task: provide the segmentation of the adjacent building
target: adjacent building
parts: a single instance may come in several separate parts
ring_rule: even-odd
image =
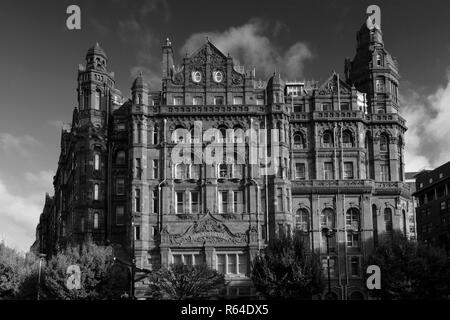
[[[114,73],[110,72],[107,55],[98,44],[88,50],[85,64],[79,66],[77,97],[71,127],[62,130],[61,152],[54,181],[55,193],[38,228],[39,237],[49,237],[48,231],[43,231],[44,226],[51,225],[51,240],[43,240],[40,249],[51,253],[59,246],[91,239],[100,243],[110,243],[136,261],[137,267],[150,270],[176,263],[194,264],[205,263],[225,274],[231,282],[227,294],[232,295],[250,295],[253,291],[249,277],[251,262],[273,237],[299,230],[312,249],[319,251],[323,258],[325,275],[330,267],[332,287],[322,297],[338,299],[367,299],[364,281],[363,260],[383,236],[390,236],[394,230],[408,231],[408,216],[412,210],[409,187],[404,178],[404,138],[406,123],[399,113],[398,85],[399,75],[398,65],[384,46],[381,29],[364,24],[357,34],[357,47],[354,59],[345,59],[345,74],[332,73],[326,81],[285,81],[277,72],[267,81],[256,80],[254,72],[236,64],[232,57],[220,51],[208,40],[195,52],[187,55],[176,65],[173,46],[168,39],[162,47],[162,88],[150,88],[140,74],[131,86],[131,98],[125,99],[115,86]],[[137,295],[145,296],[145,283],[137,283]],[[265,140],[270,153],[258,153]]]
[[[416,191],[412,194],[418,201],[418,205],[416,209],[418,241],[441,247],[446,250],[448,256],[450,253],[450,161],[433,170],[423,170],[416,175]]]

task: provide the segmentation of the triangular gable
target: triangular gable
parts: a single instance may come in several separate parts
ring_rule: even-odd
[[[326,95],[337,94],[338,92],[338,74],[334,73],[319,87],[318,92],[321,95]],[[341,79],[343,78],[339,76],[339,85],[340,93],[343,94],[350,94],[351,92],[351,87]]]
[[[207,39],[206,43],[195,52],[191,55],[190,60],[194,62],[205,62],[207,56],[210,56],[212,61],[213,60],[217,62],[221,61],[225,62],[227,58],[227,56],[223,53],[214,45],[208,40]]]

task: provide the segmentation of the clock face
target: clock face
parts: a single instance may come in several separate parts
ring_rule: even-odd
[[[216,83],[218,83],[222,82],[223,78],[223,73],[220,71],[214,71],[213,74],[213,78]]]
[[[200,71],[193,71],[192,74],[192,78],[193,82],[198,83],[201,81],[202,77],[202,75]]]

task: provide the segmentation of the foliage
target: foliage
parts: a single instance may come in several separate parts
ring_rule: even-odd
[[[26,256],[13,249],[9,248],[2,242],[0,244],[0,300],[7,299],[14,299],[17,295],[23,278],[30,274],[33,269],[35,261],[35,257],[30,254]]]
[[[324,286],[324,278],[320,261],[319,256],[313,252],[309,253],[305,244],[302,239],[300,234],[296,233],[293,238],[290,236],[283,236],[271,240],[262,255],[258,255],[254,261],[251,276],[253,282],[258,292],[267,298],[272,299],[290,298],[297,299],[312,299],[313,295],[323,292]]]
[[[222,290],[225,286],[225,279],[223,275],[214,270],[209,268],[204,264],[197,266],[193,266],[181,264],[175,264],[167,268],[162,268],[149,275],[150,285],[150,291],[155,299],[181,300],[205,298],[209,297]]]
[[[403,234],[395,232],[392,237],[383,236],[381,241],[367,261],[367,265],[376,265],[380,267],[381,273],[381,290],[373,290],[373,295],[378,298],[390,300],[411,299],[447,299],[450,294],[450,263],[443,251],[438,248],[433,247],[408,240]]]
[[[83,299],[89,300],[96,299],[116,299],[120,298],[122,294],[128,290],[128,285],[129,281],[127,269],[114,263],[112,247],[98,246],[90,242],[78,247],[70,247],[60,252],[54,256],[43,266],[41,278],[40,293],[41,299],[72,299],[78,300]],[[29,275],[23,280],[20,289],[19,297],[23,299],[35,299],[37,292],[37,269]],[[81,289],[69,290],[66,285],[68,276],[67,269],[71,265],[79,265],[81,273]]]

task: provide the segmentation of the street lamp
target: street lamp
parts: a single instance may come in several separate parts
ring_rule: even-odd
[[[39,269],[38,276],[37,299],[38,301],[40,298],[40,284],[41,276],[42,262],[43,260],[46,256],[47,255],[42,253],[40,254],[39,255]]]
[[[328,295],[328,299],[330,299],[331,291],[331,283],[330,264],[329,244],[329,239],[335,235],[336,229],[325,227],[322,228],[322,233],[324,234],[326,238],[327,252],[327,266],[328,286],[328,292],[326,296],[327,297]]]

